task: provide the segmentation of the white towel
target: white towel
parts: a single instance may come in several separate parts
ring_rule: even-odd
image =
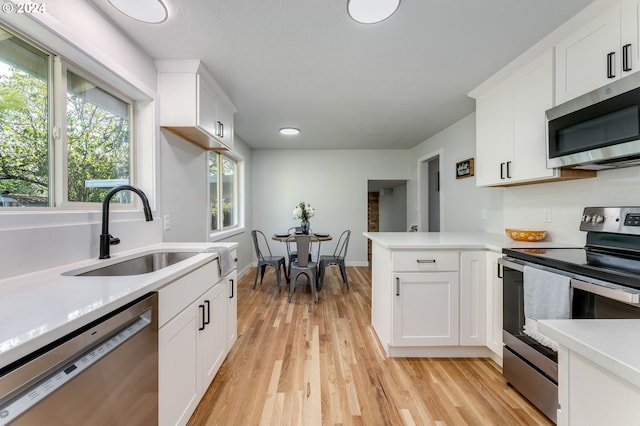
[[[571,319],[571,297],[570,278],[565,276],[539,269],[525,266],[523,275],[524,283],[524,310],[525,318],[524,333],[528,335],[543,345],[557,351],[557,343],[537,331],[537,320],[544,319]]]
[[[216,247],[211,247],[205,250],[205,252],[211,252],[218,253],[218,260],[219,272],[221,276],[225,276],[235,268],[235,260],[230,251],[227,247],[223,246],[214,246]]]

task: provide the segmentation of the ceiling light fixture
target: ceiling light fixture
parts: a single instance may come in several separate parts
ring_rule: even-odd
[[[401,0],[348,0],[347,8],[349,16],[354,20],[360,23],[367,24],[378,23],[390,17],[398,8]]]
[[[296,128],[290,127],[280,128],[279,132],[284,135],[296,135],[300,133],[300,130]]]
[[[168,12],[166,7],[161,0],[107,0],[112,6],[124,14],[134,19],[142,22],[155,24],[164,22],[168,17]]]

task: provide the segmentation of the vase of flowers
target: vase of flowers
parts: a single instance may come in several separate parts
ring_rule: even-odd
[[[293,213],[294,219],[301,219],[301,232],[304,234],[308,234],[310,230],[309,218],[315,216],[315,209],[308,204],[302,201],[294,208]]]

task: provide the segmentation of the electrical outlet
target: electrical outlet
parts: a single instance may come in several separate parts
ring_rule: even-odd
[[[163,227],[165,231],[167,231],[171,229],[171,216],[169,215],[164,215],[163,218]]]
[[[543,211],[543,222],[546,223],[551,223],[552,221],[552,213],[551,208],[544,208]]]
[[[486,209],[481,209],[480,212],[480,216],[481,220],[486,220],[487,218],[487,213]]]

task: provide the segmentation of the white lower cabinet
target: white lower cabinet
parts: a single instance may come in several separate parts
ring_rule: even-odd
[[[560,345],[558,352],[559,370],[558,390],[559,396],[559,406],[557,422],[558,426],[619,425],[635,425],[639,423],[636,407],[640,406],[640,388],[565,347]]]
[[[503,289],[502,278],[498,271],[498,260],[502,255],[495,252],[487,252],[487,345],[501,360],[503,356]]]
[[[389,249],[373,243],[372,252],[372,325],[385,351],[388,356],[488,356],[490,352],[486,349],[487,311],[487,292],[486,288],[487,268],[487,255],[485,250],[401,250]]]
[[[486,328],[487,318],[486,299],[487,251],[461,251],[460,256],[460,332],[459,344],[462,346],[486,346]]]
[[[160,289],[159,296],[159,426],[165,426],[186,424],[215,376],[237,336],[236,270],[221,279],[218,272],[218,261],[212,261]]]
[[[159,330],[159,424],[163,426],[168,425],[182,425],[186,423],[197,406],[200,398],[202,382],[198,360],[199,356],[199,335],[198,328],[201,321],[198,304],[194,303]]]
[[[228,274],[225,278],[227,285],[227,351],[229,351],[237,339],[237,272],[235,269],[232,273]]]
[[[395,346],[428,346],[432,345],[443,346],[457,345],[459,340],[459,285],[458,272],[425,272],[423,273],[397,273],[393,274],[395,289],[392,311],[393,315],[392,322],[393,326],[391,343]]]
[[[202,378],[201,389],[202,395],[206,391],[226,356],[228,344],[227,329],[227,290],[225,281],[220,281],[202,297],[198,306],[203,321],[199,325],[198,329],[199,333],[199,341],[198,354],[200,358],[198,363],[201,369],[200,374]]]

